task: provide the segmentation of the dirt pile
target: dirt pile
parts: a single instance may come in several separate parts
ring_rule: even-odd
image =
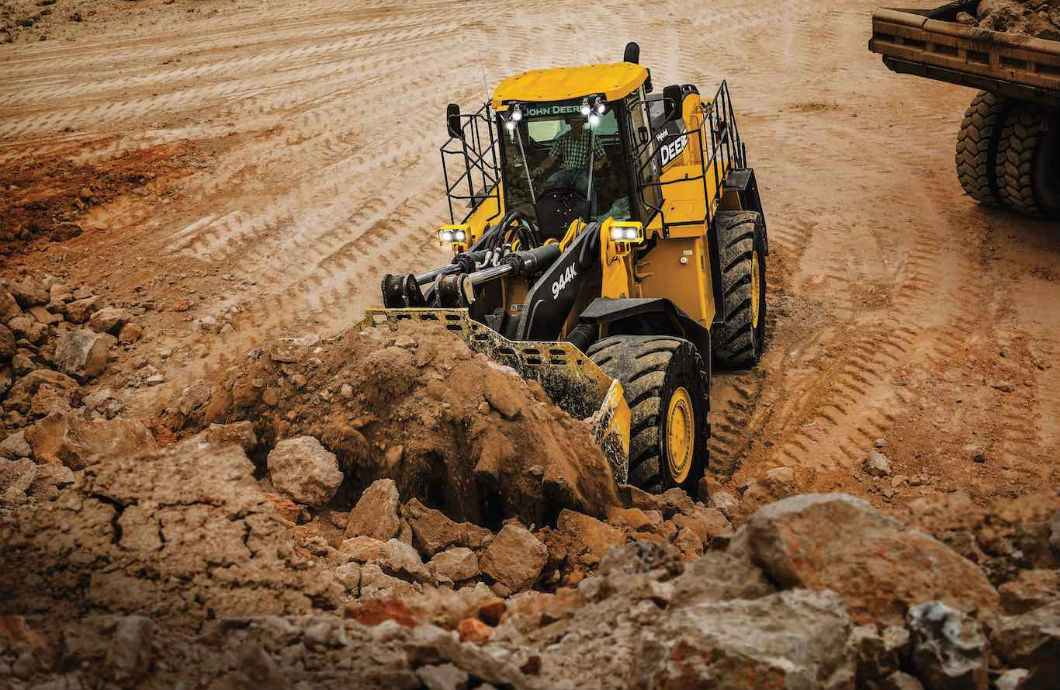
[[[315,437],[336,458],[346,480],[336,491],[336,505],[351,504],[374,479],[392,478],[402,499],[417,498],[456,519],[496,527],[507,517],[518,517],[526,526],[553,524],[560,510],[567,508],[602,517],[619,502],[607,461],[593,442],[588,425],[557,409],[538,384],[526,382],[515,373],[470,350],[461,339],[432,326],[409,324],[394,332],[384,329],[350,330],[332,339],[288,339],[249,354],[248,360],[210,388],[204,382],[189,387],[167,414],[167,425],[181,433],[195,432],[210,422],[250,421],[261,443],[258,451],[271,471],[273,449],[286,440],[301,436]]]
[[[976,8],[974,16],[967,12],[959,12],[956,19],[959,23],[1000,32],[1018,33],[1050,40],[1060,40],[1060,0],[982,0]]]

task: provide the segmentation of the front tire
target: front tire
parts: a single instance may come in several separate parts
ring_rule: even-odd
[[[671,336],[642,336],[618,335],[602,339],[590,347],[587,354],[605,373],[621,382],[631,414],[629,466],[629,484],[657,494],[678,486],[694,497],[699,483],[708,463],[710,377],[702,357],[690,341]]]

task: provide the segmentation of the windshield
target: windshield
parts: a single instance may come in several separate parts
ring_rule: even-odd
[[[586,200],[590,195],[595,198],[595,219],[602,220],[610,216],[620,220],[628,220],[630,216],[627,173],[615,112],[610,110],[603,114],[595,128],[591,128],[584,117],[572,106],[539,107],[531,106],[524,111],[524,116],[515,130],[501,129],[505,163],[504,174],[507,209],[533,209],[535,201],[555,190],[569,190]],[[535,115],[538,110],[549,110],[551,114]],[[553,111],[568,111],[553,115]]]

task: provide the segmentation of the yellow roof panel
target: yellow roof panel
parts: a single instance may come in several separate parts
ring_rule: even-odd
[[[505,78],[496,88],[492,100],[492,107],[496,110],[507,110],[503,101],[548,102],[572,99],[602,92],[608,101],[626,96],[646,79],[648,72],[646,68],[637,64],[623,62],[617,63],[535,70]]]

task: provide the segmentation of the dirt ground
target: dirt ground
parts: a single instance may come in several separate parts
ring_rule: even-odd
[[[718,1],[697,9],[688,4],[419,2],[77,2],[58,0],[51,5],[5,2],[2,20],[12,41],[0,49],[0,276],[49,273],[90,285],[112,302],[144,308],[145,337],[103,377],[138,414],[150,417],[191,382],[215,375],[247,350],[277,337],[348,328],[377,297],[383,273],[431,267],[446,259],[434,241],[436,226],[446,218],[437,154],[446,102],[475,105],[503,75],[529,68],[618,59],[627,40],[638,40],[656,83],[691,82],[706,92],[727,79],[764,200],[771,242],[769,342],[758,370],[715,377],[712,448],[717,481],[734,487],[776,466],[791,466],[802,491],[842,490],[894,511],[921,495],[967,490],[978,503],[1058,486],[1060,237],[1054,226],[978,206],[962,194],[953,170],[954,134],[972,91],[891,73],[866,48],[874,2]],[[872,480],[858,466],[876,445],[891,459],[894,477]],[[149,364],[165,374],[163,385],[123,390],[135,371]],[[53,11],[21,27],[25,13]]]

